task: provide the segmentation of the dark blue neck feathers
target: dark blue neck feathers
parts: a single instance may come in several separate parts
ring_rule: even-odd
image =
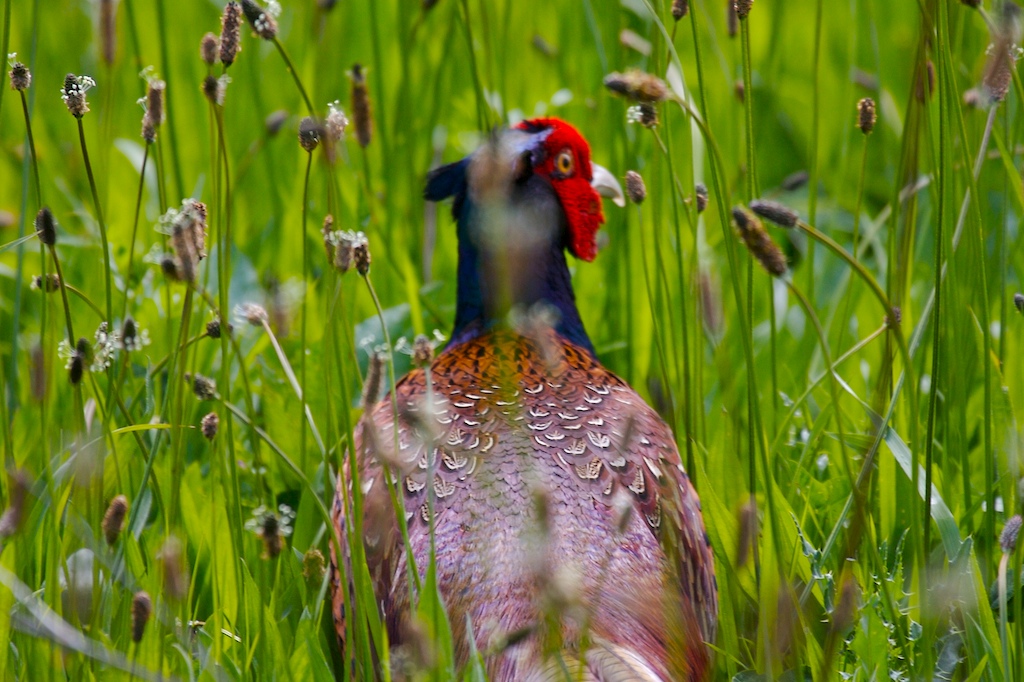
[[[594,355],[594,350],[578,312],[565,253],[566,220],[557,197],[547,181],[536,177],[517,187],[510,198],[510,204],[528,205],[531,210],[521,212],[531,224],[544,223],[530,238],[520,238],[515,234],[508,235],[502,247],[497,249],[486,245],[480,234],[480,209],[468,198],[466,174],[468,159],[434,170],[428,179],[425,195],[428,200],[438,201],[450,196],[454,198],[452,213],[457,223],[459,251],[456,318],[449,345],[457,345],[506,322],[510,306],[519,306],[527,309],[539,304],[550,305],[556,312],[555,330],[563,337]]]

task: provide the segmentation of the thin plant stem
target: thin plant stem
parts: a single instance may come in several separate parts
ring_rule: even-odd
[[[315,117],[315,110],[311,101],[291,60],[283,46],[275,35],[272,41],[286,65],[286,68],[292,77],[306,106],[310,116]]]
[[[170,508],[169,513],[170,525],[175,529],[181,522],[181,490],[184,461],[184,433],[183,428],[185,383],[186,385],[185,368],[187,360],[187,352],[184,348],[184,342],[187,340],[191,322],[192,304],[192,290],[190,287],[185,294],[182,310],[178,346],[183,349],[179,352],[181,359],[171,376],[173,397],[171,416],[173,447]]]
[[[407,569],[410,591],[410,603],[415,603],[415,596],[420,590],[420,574],[417,568],[409,537],[408,528],[404,511],[404,507],[396,491],[394,477],[390,472],[384,478],[387,485],[389,494],[403,540],[407,558]],[[392,411],[392,419],[396,425],[399,419],[399,415],[396,391],[396,381],[394,365],[393,348],[381,304],[369,277],[369,273],[365,273],[363,278],[374,304],[381,327],[385,344],[388,350],[387,354],[388,360],[390,399]],[[394,452],[398,452],[398,443],[399,433],[397,427],[393,431],[393,441]]]
[[[55,246],[52,245],[48,247],[52,258],[60,286],[69,344],[74,344],[76,340],[74,332],[67,292],[68,288],[65,281],[59,259],[56,252]]]
[[[821,50],[823,27],[823,0],[816,0],[814,39],[812,63],[812,123],[811,138],[809,142],[808,205],[808,221],[812,224],[816,224],[817,202],[817,193],[819,177],[818,164],[818,149],[820,133],[820,105],[821,95],[820,76]],[[806,295],[811,302],[815,301],[815,255],[814,242],[808,243],[806,257],[807,263],[808,283]]]
[[[165,117],[168,128],[167,135],[171,153],[171,161],[174,176],[176,193],[180,197],[184,197],[184,184],[178,146],[178,138],[176,128],[176,120],[172,101],[175,97],[175,90],[172,80],[170,67],[171,63],[168,45],[168,29],[170,25],[167,20],[165,4],[165,0],[156,0],[155,4],[157,20],[156,24],[159,37],[159,48],[164,80],[169,84],[165,96]],[[166,206],[162,206],[161,211],[166,210]]]
[[[681,344],[683,395],[683,419],[687,469],[691,472],[695,471],[696,464],[693,444],[694,436],[692,422],[692,393],[689,351],[689,337],[688,306],[684,304],[680,309],[681,315]],[[672,192],[673,219],[676,243],[679,295],[683,302],[687,300],[687,282],[685,274],[682,233],[680,216],[679,192]],[[666,130],[667,144],[663,146],[671,177],[677,187],[678,185],[673,159],[669,149],[671,137]]]
[[[140,175],[139,186],[137,194],[133,221],[132,226],[132,234],[128,256],[128,265],[125,274],[125,284],[124,301],[122,314],[122,318],[127,317],[127,311],[130,286],[130,281],[132,274],[138,224],[141,207],[145,178],[151,143],[147,142],[145,146]]]
[[[96,213],[101,240],[101,247],[103,251],[104,267],[104,277],[106,300],[106,321],[112,322],[113,314],[110,253],[106,227],[99,198],[96,184],[87,148],[82,117],[76,117],[81,149]]]
[[[860,169],[859,173],[855,205],[851,252],[855,258],[858,253],[859,231],[863,201],[868,153],[868,143],[869,135],[865,134],[863,136]],[[843,313],[840,318],[839,333],[837,345],[841,346],[846,329],[848,325],[850,310],[853,303],[854,295],[852,289],[847,292]]]
[[[306,399],[307,383],[306,371],[307,367],[307,330],[309,286],[309,265],[308,240],[306,232],[308,205],[308,196],[310,173],[313,157],[312,152],[307,152],[307,162],[304,175],[302,205],[302,217],[300,225],[302,248],[303,295],[301,304],[300,383],[302,390],[301,407],[304,414],[309,410]],[[300,434],[300,443],[299,464],[305,471],[306,467],[306,429],[301,429]],[[326,457],[325,449],[321,447],[322,454]]]
[[[4,17],[2,31],[2,36],[0,50],[0,58],[6,59],[6,55],[8,55],[10,34],[11,15],[12,13],[11,4],[11,0],[5,0],[4,5]],[[0,86],[0,114],[2,114],[2,109],[5,87]]]
[[[636,209],[643,274],[645,283],[654,333],[654,341],[661,367],[662,379],[666,386],[670,385],[668,373],[668,362],[664,345],[664,339],[661,328],[660,319],[657,308],[656,299],[651,281],[650,268],[647,257],[648,251],[644,226],[643,215],[640,205]]]
[[[38,160],[31,123],[31,119],[27,99],[23,90],[19,92],[26,127],[26,131],[31,157],[31,163],[35,185],[37,203],[41,208],[42,204],[42,198],[40,177],[38,165]]]
[[[1012,662],[1009,654],[1008,635],[1007,568],[1011,556],[1004,551],[999,562],[997,577],[997,587],[999,618],[999,630],[1004,673],[1007,679],[1015,679],[1012,675]],[[1014,595],[1017,596],[1018,589],[1014,588]]]
[[[292,367],[271,328],[268,320],[264,317],[261,322],[263,328],[269,339],[282,366],[284,372],[294,392],[303,404],[303,411],[314,440],[322,455],[326,455],[326,450],[308,405],[305,400],[303,389],[295,375]]]
[[[104,314],[101,308],[96,304],[82,291],[71,284],[66,285],[66,289],[85,303],[97,316],[102,322],[104,319]]]
[[[922,600],[927,595],[926,582],[926,557],[930,547],[931,533],[932,465],[933,461],[936,417],[938,401],[942,351],[942,269],[944,246],[944,226],[946,218],[946,198],[948,194],[948,161],[947,138],[949,128],[948,97],[948,86],[945,69],[940,64],[939,75],[939,99],[938,176],[937,219],[935,223],[935,266],[934,270],[935,303],[933,324],[932,357],[926,432],[924,445],[925,453],[925,496],[922,521],[923,525],[923,540],[920,550],[919,580],[921,585]],[[939,7],[938,45],[937,50],[941,60],[945,58],[946,41],[948,37],[945,21],[946,13]],[[916,460],[912,463],[914,476],[913,487],[917,491],[918,464]],[[986,453],[986,473],[988,470],[988,453]]]

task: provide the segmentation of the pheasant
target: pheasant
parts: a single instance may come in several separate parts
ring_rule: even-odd
[[[434,534],[436,581],[451,623],[457,664],[465,664],[473,650],[483,653],[489,680],[697,680],[708,675],[717,616],[717,595],[712,556],[695,492],[685,473],[670,429],[632,388],[600,364],[577,310],[565,251],[587,262],[597,255],[596,232],[604,221],[600,196],[623,195],[612,175],[591,161],[589,145],[574,127],[555,118],[530,119],[499,133],[470,157],[431,172],[424,196],[436,202],[452,196],[459,243],[457,313],[449,344],[427,367],[411,371],[395,385],[395,412],[390,397],[367,410],[357,428],[355,443],[364,511],[362,539],[350,538],[351,471],[340,473],[333,514],[345,556],[332,555],[333,616],[343,652],[345,648],[345,603],[352,604],[350,543],[362,540],[377,604],[357,603],[353,610],[378,607],[392,647],[413,646],[416,587],[410,585],[410,562],[385,479],[392,480],[407,525],[408,545],[422,580],[431,556],[431,527]]]

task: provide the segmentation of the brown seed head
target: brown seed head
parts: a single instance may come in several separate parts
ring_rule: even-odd
[[[102,520],[102,528],[105,539],[108,545],[113,546],[116,542],[121,532],[129,507],[127,498],[123,495],[118,495],[111,500]]]
[[[1024,314],[1024,293],[1019,292],[1014,294],[1013,301],[1015,306],[1018,312]]]
[[[276,37],[278,29],[276,19],[268,13],[259,5],[253,0],[242,0],[242,9],[246,17],[256,34],[263,39],[268,41],[272,40]]]
[[[733,0],[727,0],[727,31],[730,38],[735,38],[739,30],[739,20]]]
[[[278,110],[268,114],[264,121],[265,130],[267,135],[271,137],[275,136],[281,129],[290,117],[289,113],[284,110]]]
[[[272,512],[268,512],[263,516],[260,528],[260,536],[264,544],[266,558],[275,559],[281,552],[283,545],[279,521],[276,515]]]
[[[786,178],[784,178],[780,186],[784,191],[794,191],[804,186],[809,181],[809,175],[807,171],[801,170],[789,174]]]
[[[325,132],[327,137],[330,142],[335,143],[339,142],[343,137],[345,131],[349,123],[348,119],[336,102],[329,104],[329,112],[324,125]]]
[[[207,32],[201,39],[200,48],[200,56],[202,61],[208,66],[212,66],[219,59],[220,45],[219,47],[220,40],[217,35],[211,32]]]
[[[10,475],[8,506],[0,517],[0,539],[9,537],[19,531],[25,516],[25,502],[32,482],[24,470],[14,470]]]
[[[142,122],[142,137],[148,144],[156,141],[156,128],[164,122],[164,94],[166,85],[164,81],[154,79],[148,83],[146,102],[146,110]]]
[[[336,145],[343,139],[345,131],[349,123],[348,119],[345,114],[339,106],[337,102],[331,102],[329,106],[328,114],[324,123],[324,132],[326,139],[326,148],[328,156],[328,160],[332,163],[334,162],[336,153]]]
[[[635,120],[645,128],[652,129],[658,126],[659,122],[657,109],[654,104],[644,102],[636,105],[636,116]]]
[[[916,74],[916,80],[914,93],[915,97],[919,102],[924,103],[933,95],[935,88],[935,69],[934,64],[931,59],[927,59],[923,65],[923,69],[919,69]]]
[[[183,200],[181,214],[186,222],[186,229],[192,242],[193,249],[200,260],[204,259],[207,254],[205,248],[207,233],[207,208],[205,203],[192,199]]]
[[[626,98],[636,102],[652,104],[668,100],[671,96],[669,89],[661,79],[651,74],[635,69],[630,69],[623,73],[613,72],[605,77],[604,84],[609,90]]]
[[[49,208],[45,206],[38,211],[34,224],[36,233],[41,243],[47,246],[54,246],[56,242],[56,230],[57,224],[53,215]]]
[[[857,126],[863,134],[867,135],[871,133],[876,123],[876,106],[874,100],[869,96],[858,101],[858,119]]]
[[[85,359],[83,355],[75,351],[70,360],[68,369],[69,373],[69,380],[72,385],[78,385],[83,378],[85,366]]]
[[[77,118],[81,118],[90,111],[86,96],[86,91],[96,84],[89,76],[78,76],[69,73],[65,78],[64,87],[61,89],[62,99],[71,114]]]
[[[182,275],[178,264],[173,256],[169,255],[164,255],[161,259],[160,263],[161,269],[165,276],[172,281],[182,281]]]
[[[59,276],[53,273],[48,273],[45,278],[41,275],[37,275],[33,277],[31,285],[32,289],[44,291],[46,293],[52,293],[60,289],[60,280]]]
[[[100,14],[99,23],[100,33],[101,51],[104,62],[109,65],[114,63],[116,55],[116,7],[113,0],[100,0],[99,4]]]
[[[982,88],[991,103],[997,104],[1005,100],[1011,86],[1020,52],[1016,43],[1019,39],[1019,29],[1016,28],[1017,22],[1014,10],[1010,10],[993,28],[992,43],[988,52],[989,56],[983,76]],[[1006,3],[1005,7],[1016,7],[1011,3]]]
[[[202,401],[215,400],[217,388],[214,380],[197,373],[191,379],[193,392],[196,398]],[[189,379],[188,374],[185,379]]]
[[[971,109],[976,109],[982,107],[982,93],[977,87],[971,88],[963,92],[962,101],[964,106]]]
[[[999,544],[1004,554],[1011,554],[1015,551],[1018,537],[1023,523],[1021,515],[1015,515],[1007,521],[999,538]]]
[[[139,335],[138,325],[130,315],[123,320],[121,335],[121,344],[124,349],[129,350],[133,350],[141,348],[144,343]]]
[[[197,267],[199,263],[206,255],[205,247],[207,210],[205,204],[190,198],[182,201],[182,207],[175,217],[171,227],[171,243],[176,259],[179,272],[182,278],[190,282],[195,281]]]
[[[303,555],[303,576],[308,586],[312,589],[318,588],[322,582],[326,572],[325,567],[325,559],[322,553],[317,548],[311,548]]]
[[[352,113],[352,123],[357,141],[361,147],[366,148],[371,142],[373,125],[370,101],[364,72],[360,64],[356,63],[348,73],[351,83],[350,101]]]
[[[165,119],[164,108],[164,95],[166,87],[165,80],[154,79],[148,82],[147,93],[147,109],[146,114],[152,121],[154,125],[158,126],[163,123]]]
[[[795,227],[799,219],[798,214],[791,209],[777,202],[766,200],[755,200],[750,203],[750,209],[756,214],[762,218],[782,227],[789,228]]]
[[[834,632],[844,632],[853,622],[858,608],[859,592],[859,587],[854,577],[848,571],[841,580],[840,591],[837,603],[832,614],[832,627]]]
[[[87,361],[91,361],[93,357],[92,347],[89,341],[84,337],[80,337],[76,343],[75,352],[81,356]],[[98,329],[98,332],[106,333],[106,321],[102,321]]]
[[[236,307],[236,315],[245,320],[245,322],[254,327],[262,328],[268,321],[268,314],[266,310],[263,306],[253,303],[246,303]]]
[[[354,258],[354,247],[357,240],[357,234],[350,231],[335,233],[336,237],[334,241],[335,248],[334,255],[334,265],[342,275],[350,270],[353,264]]]
[[[646,197],[646,187],[643,179],[641,175],[635,171],[631,170],[625,174],[626,193],[630,200],[634,203],[638,205],[642,203]]]
[[[702,183],[698,183],[695,187],[695,200],[697,211],[698,213],[702,213],[706,210],[709,199],[708,188]]]
[[[764,269],[774,276],[780,276],[784,274],[787,268],[785,256],[779,248],[770,238],[757,218],[743,207],[736,206],[733,210],[733,218],[741,238],[749,251],[760,263]]]
[[[32,78],[30,70],[21,62],[14,62],[9,73],[12,90],[21,91],[27,90],[30,87]]]
[[[208,441],[213,441],[217,434],[219,425],[219,418],[218,414],[214,412],[210,412],[201,419],[200,428],[203,435]]]
[[[368,274],[371,262],[371,254],[368,245],[368,241],[365,235],[360,231],[356,236],[353,246],[353,261],[357,272],[364,277]]]
[[[221,88],[220,80],[212,75],[209,75],[204,78],[202,85],[202,90],[205,97],[211,104],[219,104],[223,102],[223,92]]]
[[[221,319],[217,318],[209,321],[206,325],[206,334],[209,338],[218,339],[221,337],[222,331]],[[228,328],[229,334],[231,330],[231,326],[229,323]]]
[[[172,227],[171,244],[175,255],[174,260],[178,277],[183,281],[194,282],[196,278],[196,269],[199,259],[194,250],[194,244],[185,224],[180,220],[176,220]]]
[[[741,567],[745,565],[756,542],[758,530],[758,524],[756,500],[752,497],[740,508],[738,516],[739,533],[737,551],[737,566]]]
[[[414,339],[412,357],[413,365],[417,367],[424,367],[430,365],[434,355],[434,345],[430,338],[425,335],[421,334]]]
[[[299,126],[298,137],[301,147],[306,151],[311,153],[315,150],[319,143],[322,132],[321,126],[313,117],[304,117],[300,122]]]
[[[370,354],[369,359],[366,376],[365,375],[361,403],[364,411],[369,412],[377,404],[383,381],[385,358],[383,353],[374,351]]]
[[[165,595],[172,600],[181,600],[187,595],[189,584],[189,577],[185,562],[184,551],[180,541],[175,536],[169,536],[164,543],[159,553],[158,558],[162,568]]]
[[[689,0],[673,0],[671,9],[671,13],[675,21],[679,21],[689,13]]]
[[[889,314],[886,315],[884,320],[885,324],[888,328],[897,328],[901,325],[902,317],[901,306],[893,306]]]
[[[142,640],[148,620],[150,619],[152,611],[152,602],[148,593],[144,591],[135,592],[132,602],[131,613],[131,624],[132,640],[137,644]]]
[[[334,245],[332,235],[334,231],[334,219],[332,214],[325,215],[321,230],[323,241],[328,262],[333,261],[334,255]]]
[[[222,17],[222,28],[219,55],[221,63],[227,68],[232,64],[241,50],[240,36],[241,24],[241,7],[237,2],[231,1],[225,7]],[[206,52],[204,47],[203,58],[206,62]],[[208,65],[213,63],[209,60]]]
[[[745,20],[750,13],[754,0],[735,0],[733,4],[738,20]]]

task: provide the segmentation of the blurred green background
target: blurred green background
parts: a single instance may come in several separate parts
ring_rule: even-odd
[[[56,347],[64,332],[61,298],[28,287],[42,267],[36,240],[0,252],[0,355],[6,468],[27,470],[33,481],[19,533],[0,541],[0,667],[6,679],[125,679],[103,652],[124,655],[124,664],[193,679],[341,679],[323,584],[303,580],[303,554],[330,544],[313,495],[328,507],[370,348],[382,341],[373,300],[354,273],[340,278],[325,257],[320,232],[333,183],[335,228],[366,232],[373,257],[372,277],[394,339],[451,328],[457,241],[447,206],[425,205],[421,191],[428,169],[469,154],[490,128],[540,114],[565,118],[589,139],[595,160],[620,177],[630,168],[644,175],[649,195],[641,208],[610,205],[596,262],[571,264],[579,308],[602,361],[636,387],[671,424],[701,496],[716,557],[722,604],[716,678],[907,679],[942,673],[950,679],[1015,679],[1024,664],[1018,604],[998,609],[999,529],[1019,508],[1022,319],[1012,301],[1021,284],[1020,82],[999,107],[943,290],[938,338],[922,312],[934,287],[937,234],[948,257],[988,115],[962,98],[981,82],[1003,4],[880,0],[757,2],[746,22],[751,77],[744,79],[742,34],[730,37],[725,0],[695,0],[683,21],[673,21],[669,1],[593,0],[529,3],[494,0],[283,2],[278,36],[321,117],[334,100],[351,116],[349,69],[358,62],[367,72],[375,130],[365,151],[348,132],[333,170],[317,150],[303,212],[305,153],[297,143],[298,119],[308,113],[277,48],[243,28],[243,49],[229,73],[222,114],[231,189],[230,305],[260,302],[294,368],[306,357],[305,394],[328,449],[325,457],[301,433],[302,409],[265,334],[235,324],[240,351],[224,374],[219,341],[199,339],[177,367],[231,380],[218,389],[295,461],[300,477],[241,422],[210,445],[194,427],[211,409],[227,420],[224,404],[175,396],[175,376],[150,370],[177,345],[186,287],[170,283],[144,255],[164,248],[157,218],[189,196],[210,205],[210,257],[199,271],[201,284],[217,297],[218,234],[228,213],[215,192],[216,124],[200,86],[208,70],[198,56],[202,34],[219,31],[222,2],[115,1],[112,64],[105,61],[100,1],[6,0],[4,44],[33,70],[27,97],[43,195],[35,196],[20,95],[4,86],[0,107],[0,245],[29,233],[40,204],[54,211],[65,280],[103,309],[104,287],[99,232],[75,122],[59,99],[65,73],[88,74],[97,82],[83,124],[111,246],[116,327],[127,288],[127,309],[153,340],[118,376],[95,372],[83,385],[83,398],[101,406],[86,434],[76,433],[76,403]],[[768,230],[789,256],[791,290],[752,264],[721,209],[762,196],[782,201],[849,252],[858,226],[858,261],[900,311],[904,339],[920,335],[907,376],[883,307],[845,261],[800,231]],[[604,89],[604,76],[632,67],[659,75],[704,115],[721,155],[716,187],[708,144],[681,106],[663,103],[655,132],[626,121],[629,103]],[[86,547],[117,581],[97,580],[87,643],[41,632],[29,602],[74,622],[57,586],[70,556]],[[138,647],[129,642],[129,604],[135,588],[162,593],[159,553],[167,535],[181,537],[192,584],[183,601],[156,599],[159,617]],[[144,180],[133,270],[128,265],[144,145],[139,134],[147,66],[167,83],[167,113]],[[297,511],[285,553],[271,562],[258,536],[237,527],[258,509],[285,503]],[[147,511],[112,549],[99,540],[102,511],[117,493]],[[76,333],[90,337],[101,319],[80,297],[70,297]],[[857,101],[865,96],[877,101],[878,123],[868,138],[855,127]],[[930,462],[934,494],[929,513],[909,473]],[[743,559],[751,492],[760,521],[753,558]],[[856,616],[835,617],[844,581],[856,581]],[[200,334],[213,314],[196,296],[186,338]],[[697,181],[712,189],[709,209],[698,216],[691,201]],[[877,330],[879,335],[827,375],[828,363]],[[148,456],[159,491],[137,495]],[[864,467],[864,507],[854,503],[851,480]],[[825,347],[795,290],[807,297],[824,331]],[[1021,559],[1006,552],[1011,598]],[[304,290],[308,312],[305,354],[298,315]],[[163,503],[180,493],[181,519],[169,518]],[[131,417],[109,403],[115,382]],[[8,475],[0,498],[10,507],[16,486]],[[47,641],[55,638],[74,654],[60,657]],[[117,430],[160,422],[174,429]],[[311,256],[304,286],[303,241]],[[409,358],[396,352],[399,375]]]

